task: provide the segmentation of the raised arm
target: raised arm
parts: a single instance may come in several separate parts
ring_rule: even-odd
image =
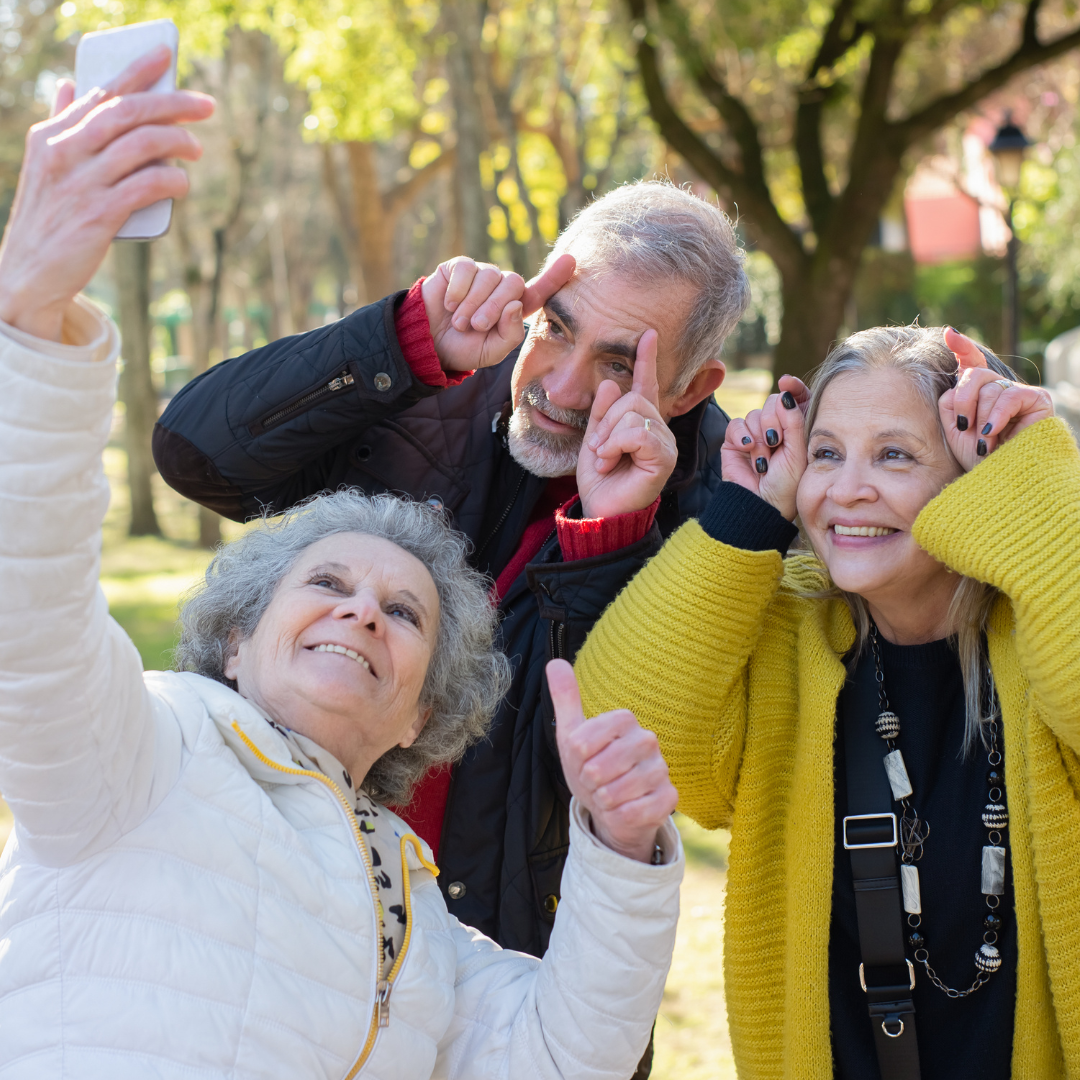
[[[420,286],[369,305],[328,326],[280,340],[215,366],[186,385],[166,408],[154,433],[154,454],[160,473],[177,491],[227,517],[241,521],[268,508],[280,511],[341,481],[340,449],[372,426],[393,417],[474,370],[499,363],[523,340],[523,316],[544,302],[573,271],[573,259],[567,255],[527,285],[517,275],[462,257],[440,265]]]
[[[187,190],[183,171],[154,161],[198,155],[198,144],[175,123],[208,115],[213,104],[200,94],[149,95],[135,92],[155,81],[168,64],[167,51],[138,61],[110,90],[96,90],[73,104],[71,84],[61,84],[55,116],[31,130],[15,203],[0,255],[0,730],[0,787],[16,818],[16,836],[46,864],[60,865],[84,857],[139,820],[180,758],[178,729],[159,722],[144,688],[138,652],[112,620],[97,582],[101,523],[109,497],[100,459],[111,421],[119,344],[114,327],[92,305],[72,299],[97,269],[113,235],[132,210]]]
[[[631,1075],[645,1048],[660,1002],[673,948],[683,864],[678,835],[669,817],[677,799],[654,735],[640,728],[631,714],[621,711],[586,718],[570,664],[556,659],[546,669],[557,720],[557,736],[564,773],[574,797],[571,814],[571,842],[552,938],[542,963],[524,955],[502,950],[477,932],[457,925],[458,961],[455,1018],[440,1049],[444,1066],[438,1073],[475,1080],[513,1080],[525,1076],[556,1080],[583,1077],[623,1080]]]
[[[1075,751],[1080,751],[1080,696],[1077,691],[1080,668],[1080,557],[1073,539],[1080,527],[1080,457],[1073,437],[1063,422],[1053,417],[1053,401],[1043,388],[1010,382],[988,367],[984,355],[971,340],[951,329],[946,332],[946,343],[958,358],[960,376],[956,387],[945,393],[938,403],[942,426],[953,453],[967,473],[947,487],[921,511],[913,530],[914,538],[936,558],[965,575],[994,585],[1010,599],[1015,621],[1015,645],[1040,713],[1057,736]]]
[[[914,526],[913,536],[930,554],[958,572],[996,586],[1010,599],[1015,621],[1016,650],[1040,712],[1057,737],[1080,754],[1080,552],[1074,538],[1080,534],[1080,455],[1073,437],[1063,421],[1050,416],[1029,427],[949,486],[923,509]]]
[[[747,717],[748,665],[770,617],[781,619],[791,604],[776,599],[784,571],[783,556],[794,537],[794,491],[805,462],[801,412],[789,394],[790,407],[770,397],[765,427],[785,432],[781,444],[765,445],[761,410],[729,423],[722,452],[725,480],[702,515],[676,532],[606,611],[579,652],[575,666],[587,712],[626,707],[657,736],[679,795],[679,809],[709,828],[730,823]],[[765,470],[752,463],[766,461]]]

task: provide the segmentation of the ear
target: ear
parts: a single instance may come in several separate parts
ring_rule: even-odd
[[[421,733],[431,715],[431,708],[429,707],[419,713],[417,719],[410,727],[398,744],[400,748],[407,748],[413,744]]]
[[[224,677],[232,681],[236,681],[237,675],[239,668],[239,640],[236,627],[229,634],[228,651],[223,670]]]
[[[726,374],[726,368],[723,362],[717,359],[709,359],[698,371],[689,385],[671,404],[668,418],[681,415],[691,410],[703,400],[711,396],[722,384]]]

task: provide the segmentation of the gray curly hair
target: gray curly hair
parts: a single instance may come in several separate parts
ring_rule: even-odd
[[[488,580],[466,564],[467,541],[427,507],[388,495],[366,496],[352,489],[310,498],[274,521],[267,518],[236,540],[220,548],[207,569],[203,585],[187,599],[180,612],[181,638],[173,656],[176,669],[195,672],[236,688],[223,672],[237,641],[253,634],[279,584],[305,549],[327,536],[345,532],[366,534],[392,542],[419,559],[430,572],[440,599],[440,617],[435,643],[419,704],[432,710],[423,731],[409,748],[394,747],[375,762],[361,786],[374,799],[406,806],[414,786],[432,766],[459,760],[468,746],[483,737],[510,680],[509,662],[495,647],[496,613],[488,598]]]
[[[733,223],[719,206],[666,179],[636,181],[617,187],[584,207],[558,237],[545,265],[566,251],[573,251],[583,273],[619,273],[640,284],[661,284],[671,281],[686,282],[696,294],[676,347],[678,370],[668,393],[682,393],[708,359],[719,359],[725,339],[734,330],[750,301],[750,288],[744,267],[744,253],[739,245]]]

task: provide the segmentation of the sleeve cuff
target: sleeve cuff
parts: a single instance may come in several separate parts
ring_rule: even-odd
[[[641,510],[603,518],[585,519],[571,514],[581,512],[580,498],[575,496],[556,511],[555,518],[558,537],[564,561],[568,562],[590,557],[608,554],[639,541],[647,534],[653,523],[660,501],[659,497],[648,507]]]
[[[783,557],[799,530],[772,506],[751,491],[733,482],[723,482],[698,520],[701,528],[713,539],[742,550],[761,551],[776,549]]]
[[[458,385],[473,372],[445,372],[441,366],[432,337],[421,290],[425,278],[421,277],[416,281],[395,313],[395,326],[404,358],[416,378],[425,385],[442,388]]]

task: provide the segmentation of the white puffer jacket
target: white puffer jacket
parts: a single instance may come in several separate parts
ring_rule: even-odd
[[[417,840],[400,842],[410,898],[406,945],[380,991],[376,908],[369,859],[354,816],[328,779],[294,768],[284,741],[241,696],[197,675],[143,672],[134,646],[109,615],[97,581],[101,522],[109,494],[100,464],[114,397],[116,330],[88,304],[71,307],[67,334],[88,346],[53,346],[0,329],[0,785],[17,823],[0,863],[0,1079],[265,1078],[626,1078],[635,1070],[657,1011],[674,941],[683,858],[674,828],[664,830],[668,865],[648,866],[622,858],[596,842],[577,808],[556,926],[544,962],[500,948],[449,916],[431,871],[430,852]]]

